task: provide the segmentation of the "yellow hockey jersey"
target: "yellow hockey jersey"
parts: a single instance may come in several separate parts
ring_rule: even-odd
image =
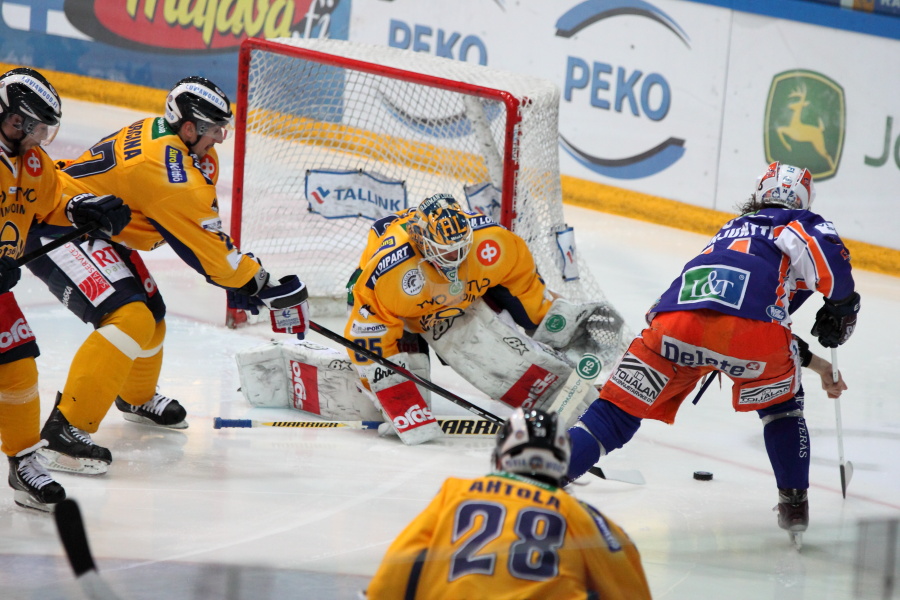
[[[148,118],[136,122],[102,139],[78,158],[60,163],[66,190],[72,194],[88,191],[98,195],[112,194],[120,197],[132,210],[132,221],[113,240],[135,250],[152,250],[168,242],[185,262],[215,284],[223,287],[239,288],[250,280],[260,268],[256,261],[240,253],[222,227],[215,187],[219,174],[218,156],[213,148],[201,159],[197,159],[163,118]]]
[[[591,506],[579,501],[561,489],[507,473],[494,473],[477,479],[449,478],[427,508],[412,521],[390,546],[367,590],[368,600],[435,600],[442,599],[479,600],[567,599],[639,600],[651,598],[638,551],[625,532]]]
[[[458,270],[458,281],[449,281],[427,261],[410,240],[405,228],[414,214],[406,210],[380,230],[377,224],[370,232],[358,275],[350,287],[353,307],[344,331],[346,337],[385,357],[400,353],[397,344],[405,329],[417,333],[444,326],[480,297],[485,296],[499,309],[506,309],[517,323],[526,329],[534,329],[545,316],[552,302],[547,296],[545,283],[538,273],[531,252],[522,238],[481,214],[465,213],[474,234],[472,245],[465,260]],[[367,364],[365,358],[351,351],[351,358],[359,364]]]
[[[33,221],[44,222],[59,226],[72,226],[65,214],[65,207],[70,196],[64,195],[62,183],[53,162],[43,149],[37,147],[30,150],[20,157],[12,157],[0,148],[0,256],[6,255],[19,258],[24,252],[25,240]]]

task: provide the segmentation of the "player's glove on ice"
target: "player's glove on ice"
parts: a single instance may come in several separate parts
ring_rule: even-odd
[[[0,294],[4,294],[12,289],[18,283],[21,274],[21,270],[15,258],[11,256],[5,255],[0,258]]]
[[[854,331],[860,306],[860,295],[855,292],[845,299],[835,302],[825,297],[823,307],[817,312],[815,323],[811,331],[812,335],[816,336],[823,347],[835,348],[845,343],[850,337]]]
[[[107,236],[113,236],[119,234],[131,220],[131,210],[121,199],[112,195],[97,196],[93,194],[85,193],[77,195],[70,199],[65,210],[67,217],[77,228],[95,221],[99,224],[101,232]]]

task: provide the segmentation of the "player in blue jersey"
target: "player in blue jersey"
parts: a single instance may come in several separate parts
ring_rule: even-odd
[[[832,223],[809,210],[815,196],[812,176],[807,169],[774,162],[759,179],[750,200],[739,208],[741,215],[725,224],[698,256],[691,260],[647,314],[648,327],[634,340],[603,386],[599,396],[572,429],[573,455],[568,475],[571,480],[583,475],[601,456],[628,443],[646,417],[673,424],[678,408],[700,379],[717,371],[733,380],[732,402],[736,412],[757,411],[763,423],[764,439],[779,490],[778,525],[797,534],[808,527],[809,435],[803,416],[804,397],[799,368],[807,365],[820,374],[828,395],[836,398],[845,387],[842,380],[830,381],[830,363],[812,355],[805,343],[791,333],[791,314],[816,291],[824,296],[824,306],[818,311],[812,333],[824,347],[834,348],[847,341],[854,329],[861,301],[851,273],[850,256]]]

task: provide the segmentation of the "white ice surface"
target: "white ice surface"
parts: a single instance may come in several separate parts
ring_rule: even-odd
[[[251,409],[240,394],[233,353],[272,337],[263,327],[227,331],[223,326],[224,296],[165,249],[144,255],[170,307],[161,392],[179,398],[189,411],[190,429],[166,432],[127,422],[113,408],[94,439],[112,450],[114,460],[107,475],[95,478],[58,474],[58,479],[81,507],[98,568],[123,598],[353,598],[372,574],[390,541],[429,501],[447,476],[478,476],[488,469],[491,439],[458,437],[411,448],[367,430],[213,429],[214,417],[298,420],[305,416],[291,410]],[[757,415],[733,413],[728,389],[710,388],[697,406],[685,403],[674,427],[647,421],[630,444],[600,462],[610,469],[639,469],[647,480],[643,487],[586,477],[574,492],[623,526],[638,544],[654,598],[677,600],[704,598],[817,600],[884,597],[869,580],[858,590],[855,569],[859,521],[900,517],[900,404],[891,396],[900,359],[896,321],[900,308],[900,279],[857,270],[862,309],[855,337],[839,351],[840,367],[850,387],[841,400],[845,454],[856,469],[846,499],[841,498],[834,403],[826,398],[814,377],[807,377],[807,414],[812,446],[810,503],[811,523],[799,555],[775,522],[776,490]],[[575,227],[579,248],[609,298],[638,332],[647,307],[706,241],[703,236],[567,206],[567,218]],[[0,599],[80,597],[50,517],[16,507],[9,492],[0,495]],[[42,418],[48,414],[56,391],[63,386],[72,355],[89,331],[28,274],[15,290],[40,343]],[[54,157],[72,157],[102,136],[143,116],[131,111],[65,100],[63,128],[50,151]],[[440,366],[434,370],[434,381],[501,416],[506,412]],[[221,154],[224,171],[219,193],[226,217],[230,194],[231,141]],[[815,299],[797,315],[796,332],[807,334],[820,301]],[[466,411],[438,397],[435,413],[462,416]],[[714,472],[711,483],[692,480],[695,469]],[[833,198],[821,197],[815,207],[826,216]],[[321,319],[326,328],[342,331],[340,320]]]

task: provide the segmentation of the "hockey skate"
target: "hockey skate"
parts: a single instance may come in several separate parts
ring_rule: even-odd
[[[117,397],[115,404],[118,410],[122,412],[125,420],[133,422],[175,429],[184,429],[188,427],[186,420],[186,409],[176,400],[156,393],[150,401],[138,406],[132,405]]]
[[[802,534],[808,527],[809,518],[808,509],[808,495],[806,489],[779,489],[779,502],[777,507],[779,527],[787,531],[794,546],[799,550],[802,546]]]
[[[47,446],[38,451],[45,468],[51,470],[90,475],[98,475],[106,473],[112,460],[111,452],[106,448],[95,444],[88,433],[71,425],[56,405],[51,413],[41,432],[41,438],[47,441]]]
[[[38,459],[37,448],[45,445],[45,441],[36,446],[26,449],[14,456],[8,457],[9,463],[9,470],[8,483],[14,491],[14,500],[17,505],[46,512],[53,512],[56,504],[67,497],[64,488],[49,475]]]

